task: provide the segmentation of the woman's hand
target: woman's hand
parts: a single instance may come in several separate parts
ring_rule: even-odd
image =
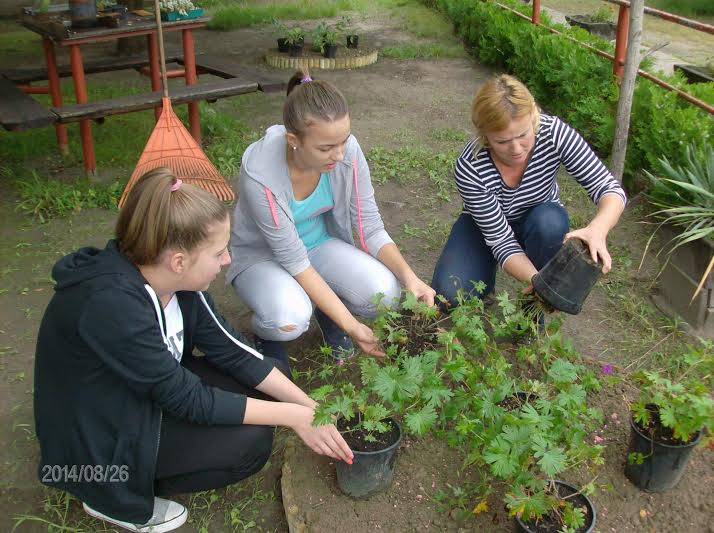
[[[312,425],[314,411],[309,408],[305,408],[304,416],[301,416],[299,421],[292,427],[293,429],[305,444],[315,452],[321,455],[325,455],[337,460],[342,460],[349,464],[352,464],[353,454],[346,442],[335,426],[332,424],[317,426]]]
[[[606,240],[608,231],[592,223],[583,228],[570,232],[565,235],[565,240],[573,238],[579,238],[587,244],[592,258],[594,262],[598,262],[599,257],[602,264],[602,272],[607,273],[611,270],[612,264],[612,260],[607,248]]]
[[[381,349],[379,339],[375,336],[373,331],[367,326],[357,321],[355,325],[348,333],[358,344],[363,352],[369,355],[380,357],[384,356],[385,354]]]
[[[436,293],[435,290],[428,285],[419,278],[415,276],[405,284],[405,288],[411,292],[420,300],[433,307]]]

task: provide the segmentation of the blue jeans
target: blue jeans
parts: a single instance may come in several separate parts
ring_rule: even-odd
[[[432,280],[432,286],[438,294],[445,296],[453,306],[456,302],[457,289],[463,288],[466,293],[473,293],[473,282],[482,281],[487,285],[481,297],[490,293],[494,290],[497,262],[490,248],[485,242],[480,230],[469,213],[462,213],[454,224],[446,244],[436,265]],[[517,240],[538,271],[550,260],[561,247],[565,235],[569,230],[569,219],[567,211],[559,203],[549,202],[534,206],[519,219],[509,222]]]

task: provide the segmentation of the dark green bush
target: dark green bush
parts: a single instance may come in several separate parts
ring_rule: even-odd
[[[552,34],[487,1],[479,0],[431,0],[426,3],[440,9],[453,21],[456,30],[480,62],[505,69],[526,83],[541,106],[548,112],[559,116],[579,131],[604,158],[608,156],[612,146],[618,89],[612,78],[612,63],[563,36]],[[684,144],[691,141],[703,146],[711,143],[714,136],[714,117],[676,95],[640,78],[637,83],[633,107],[625,179],[629,184],[640,169],[655,169],[661,156],[665,156],[676,165],[684,162]],[[613,53],[613,45],[580,29],[553,24],[543,12],[540,17],[544,23],[595,47]],[[686,90],[708,103],[714,103],[714,83],[687,86]],[[532,8],[512,0],[500,1],[529,16]],[[684,81],[679,76],[663,76],[670,84],[682,86]],[[642,67],[648,68],[648,61]]]

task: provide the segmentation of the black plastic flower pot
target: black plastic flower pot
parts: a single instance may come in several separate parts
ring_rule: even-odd
[[[591,500],[586,496],[578,491],[576,487],[560,480],[555,480],[559,496],[567,499],[574,507],[583,509],[585,513],[585,525],[577,530],[577,533],[591,533],[595,529],[597,518],[596,510]],[[516,522],[515,531],[521,533],[556,533],[561,530],[562,524],[547,519],[547,516],[540,520],[537,525],[532,521],[525,521],[516,515]]]
[[[702,430],[689,442],[679,445],[660,443],[641,429],[631,416],[630,420],[631,434],[628,455],[632,453],[641,454],[644,458],[641,464],[627,462],[625,469],[625,475],[636,487],[649,492],[662,492],[673,488],[677,485],[683,474],[691,453],[702,438]]]
[[[282,53],[288,53],[290,49],[290,45],[287,43],[287,39],[285,38],[279,38],[277,39],[278,47],[278,51]]]
[[[357,499],[366,498],[372,495],[385,490],[392,484],[397,453],[402,437],[401,427],[397,422],[391,419],[387,419],[394,429],[392,441],[385,448],[374,451],[360,451],[353,448],[354,458],[351,465],[340,461],[336,463],[337,482],[340,489],[346,495]]]
[[[565,242],[561,248],[541,270],[533,277],[532,282],[536,293],[548,304],[558,310],[575,315],[579,313],[585,300],[601,274],[601,264],[592,261],[588,247],[583,241],[573,238]]]
[[[304,43],[298,42],[291,44],[289,50],[289,55],[292,57],[298,57],[302,55],[303,47],[304,47]]]
[[[336,57],[337,49],[337,45],[325,45],[323,49],[323,57],[328,58],[334,58]]]
[[[349,48],[358,48],[359,44],[359,35],[351,34],[353,35],[347,35],[346,38],[346,46]]]

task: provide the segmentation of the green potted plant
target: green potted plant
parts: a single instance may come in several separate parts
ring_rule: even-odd
[[[570,25],[580,27],[592,34],[597,35],[607,40],[614,40],[616,36],[617,25],[612,22],[613,12],[608,6],[602,6],[593,13],[584,15],[566,15],[566,20]]]
[[[293,57],[297,57],[301,55],[304,45],[305,32],[302,28],[298,27],[293,27],[288,30],[286,34],[286,38],[285,42],[289,47],[289,55]]]
[[[655,371],[641,371],[634,375],[634,381],[639,389],[639,396],[631,406],[631,437],[625,474],[637,487],[647,491],[659,492],[668,490],[676,486],[683,474],[692,451],[697,445],[714,441],[708,429],[714,427],[714,400],[710,394],[713,383],[714,359],[711,342],[698,347],[689,347],[681,359],[686,365],[680,376],[673,380]]]
[[[278,51],[281,53],[289,53],[289,45],[287,42],[287,36],[288,28],[282,23],[278,20],[274,18],[272,20],[272,25],[277,36]]]
[[[438,418],[437,410],[452,394],[443,380],[444,372],[439,369],[440,354],[436,352],[428,352],[412,357],[404,354],[393,360],[387,360],[381,364],[373,359],[363,358],[359,363],[362,387],[358,390],[352,383],[347,382],[334,385],[324,385],[312,391],[311,396],[318,402],[313,423],[317,425],[335,423],[355,455],[352,464],[336,463],[338,485],[345,494],[355,498],[363,498],[388,488],[392,481],[397,450],[402,436],[402,430],[415,435],[423,435],[433,427]]]
[[[473,399],[468,406],[459,406],[459,421],[454,427],[452,441],[461,444],[466,455],[466,464],[476,466],[480,471],[485,488],[478,497],[484,503],[497,486],[505,488],[504,502],[510,515],[514,517],[520,531],[592,531],[596,521],[596,511],[586,494],[592,487],[581,490],[556,478],[576,465],[602,464],[602,446],[588,442],[588,434],[603,418],[600,412],[587,406],[586,397],[588,390],[597,386],[593,380],[584,378],[584,369],[562,358],[555,358],[546,368],[546,382],[516,383],[505,376],[510,367],[498,353],[483,364],[485,368],[480,378],[470,378]]]
[[[714,148],[709,146],[700,149],[690,144],[686,149],[685,164],[673,166],[665,156],[661,160],[661,177],[646,173],[652,185],[648,196],[652,204],[659,209],[652,216],[660,221],[647,244],[645,255],[658,231],[666,243],[659,253],[665,256],[665,264],[660,274],[660,293],[654,300],[667,314],[680,316],[686,320],[696,333],[705,336],[714,336],[714,319],[709,318],[708,304],[714,296],[714,277],[711,272],[714,265],[714,242],[710,239],[714,233]]]
[[[355,31],[352,26],[351,19],[348,15],[343,15],[340,21],[337,26],[337,30],[345,35],[347,48],[358,48],[359,44],[359,35],[355,33]]]
[[[322,52],[324,37],[329,28],[327,24],[323,22],[320,22],[317,27],[313,30],[312,35],[312,50],[316,52]]]
[[[328,30],[323,33],[322,39],[321,52],[325,58],[335,58],[337,50],[337,42],[339,37],[339,33],[334,29],[328,27]]]
[[[199,17],[203,15],[203,9],[195,6],[191,0],[160,0],[159,4],[161,13],[162,20],[171,22],[173,21]]]

